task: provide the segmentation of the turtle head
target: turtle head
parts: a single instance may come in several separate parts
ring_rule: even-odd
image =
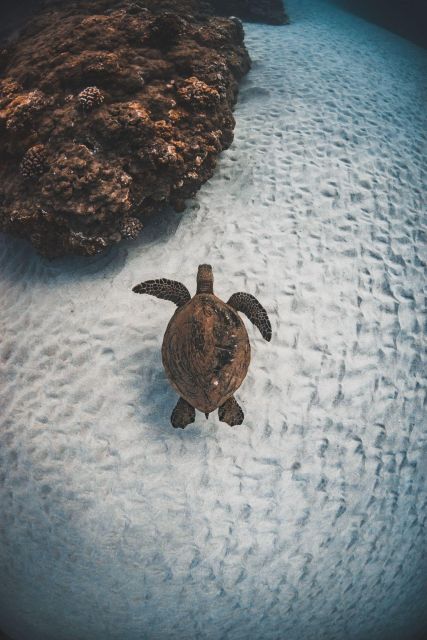
[[[198,266],[197,281],[197,294],[205,293],[209,294],[213,294],[213,274],[211,265],[203,264]]]

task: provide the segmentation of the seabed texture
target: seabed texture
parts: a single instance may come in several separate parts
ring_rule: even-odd
[[[102,257],[44,261],[24,242],[1,237],[0,272],[1,319],[0,460],[0,626],[16,640],[410,640],[426,628],[426,414],[423,405],[427,385],[423,343],[426,225],[423,197],[426,114],[421,85],[427,69],[427,57],[423,49],[320,0],[288,0],[291,26],[245,25],[248,47],[255,64],[239,95],[235,143],[220,161],[219,170],[183,214],[168,213],[161,227],[149,227],[137,242],[121,244]],[[237,396],[247,416],[244,425],[233,429],[199,413],[195,424],[177,433],[168,422],[177,397],[167,383],[159,355],[163,333],[175,307],[167,302],[133,295],[131,287],[142,280],[161,276],[181,280],[194,292],[197,265],[209,261],[214,267],[217,294],[224,299],[239,289],[256,295],[269,311],[274,333],[270,345],[248,324],[253,353],[250,371]]]

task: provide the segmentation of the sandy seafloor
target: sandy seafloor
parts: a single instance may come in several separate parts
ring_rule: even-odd
[[[4,237],[0,241],[1,346],[0,432],[0,627],[18,640],[409,640],[426,624],[426,411],[423,407],[427,385],[423,343],[426,224],[422,185],[427,122],[422,83],[427,69],[426,51],[320,0],[288,0],[291,26],[246,25],[247,42],[254,64],[238,102],[235,143],[221,158],[217,174],[182,215],[169,213],[159,227],[150,226],[137,242],[128,242],[95,259],[42,260],[23,242]],[[217,293],[222,299],[241,289],[257,295],[270,313],[275,334],[270,345],[247,323],[253,350],[251,369],[237,396],[247,415],[244,425],[231,429],[212,415],[177,433],[168,422],[176,398],[162,370],[160,350],[163,333],[175,307],[170,303],[132,294],[131,286],[145,279],[162,276],[181,280],[194,292],[197,264],[207,261],[214,266]]]

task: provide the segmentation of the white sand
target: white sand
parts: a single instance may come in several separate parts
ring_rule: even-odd
[[[319,0],[289,0],[290,27],[246,26],[247,41],[254,63],[238,104],[235,144],[222,158],[218,172],[182,217],[172,213],[159,229],[150,228],[139,242],[124,244],[98,259],[71,259],[49,263],[37,257],[23,242],[0,238],[1,345],[0,434],[0,626],[17,640],[404,640],[425,617],[426,423],[422,402],[427,388],[423,356],[423,269],[426,258],[426,220],[423,214],[422,169],[426,119],[421,83],[427,68],[427,54],[412,44]],[[212,415],[207,423],[202,415],[183,432],[173,430],[168,419],[177,398],[165,379],[160,356],[161,338],[174,308],[173,304],[133,294],[130,287],[147,278],[164,276],[181,280],[194,292],[197,264],[208,261],[214,266],[217,294],[224,298],[241,289],[257,295],[270,312],[275,336],[270,345],[247,323],[253,350],[251,369],[237,396],[247,414],[244,425],[231,429]]]

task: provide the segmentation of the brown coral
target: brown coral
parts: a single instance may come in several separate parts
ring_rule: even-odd
[[[25,128],[32,128],[35,126],[37,117],[44,108],[48,106],[49,100],[41,90],[37,90],[26,92],[21,92],[17,94],[13,93],[9,94],[10,100],[8,105],[4,110],[4,116],[6,123],[6,128],[15,133]],[[15,88],[19,86],[16,82]]]
[[[20,166],[21,174],[26,178],[33,178],[42,175],[46,169],[46,149],[44,145],[39,144],[32,147],[27,151],[22,160]]]
[[[249,70],[249,59],[233,20],[211,17],[203,3],[192,0],[144,0],[144,6],[124,0],[78,0],[71,4],[55,5],[36,16],[9,53],[6,67],[0,75],[0,229],[28,238],[39,252],[50,257],[71,253],[92,255],[125,237],[137,237],[147,216],[156,215],[167,203],[182,211],[186,202],[213,173],[218,153],[230,145],[233,135],[234,120],[232,114],[240,78]],[[153,38],[167,33],[168,44]],[[35,178],[30,182],[21,176]]]
[[[141,231],[143,227],[142,222],[138,219],[134,217],[128,217],[123,220],[120,228],[120,232],[123,238],[128,239],[134,239],[138,236]]]
[[[157,47],[161,49],[169,49],[176,45],[184,29],[184,22],[181,17],[173,13],[168,12],[164,12],[157,16],[156,16],[150,26],[147,41],[147,43],[154,47]]]
[[[54,211],[56,220],[61,220],[65,225],[68,221],[71,228],[77,228],[87,224],[97,227],[101,224],[108,224],[116,218],[120,220],[132,208],[130,189],[132,178],[122,170],[118,162],[110,162],[95,154],[84,144],[68,143],[52,163],[49,170],[43,177],[41,181],[41,192],[47,209]]]
[[[180,101],[194,109],[207,108],[213,109],[220,103],[220,92],[206,83],[196,77],[190,77],[184,81],[182,85],[178,90],[178,94]]]
[[[84,112],[88,112],[101,105],[104,101],[104,96],[102,92],[95,86],[91,86],[86,88],[78,94],[78,102],[80,107]]]

